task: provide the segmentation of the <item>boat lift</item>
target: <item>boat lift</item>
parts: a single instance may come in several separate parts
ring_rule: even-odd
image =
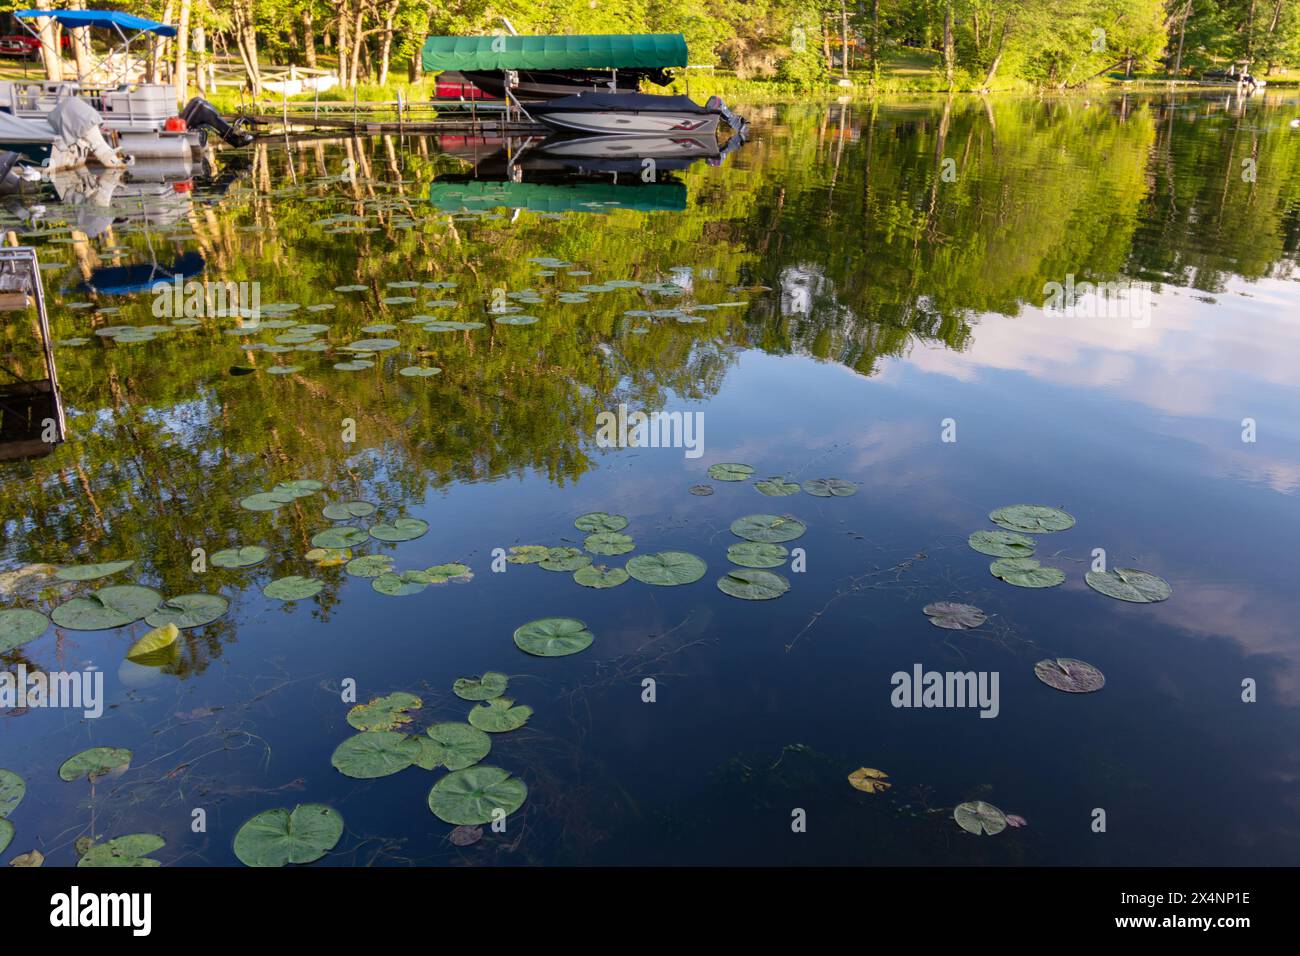
[[[20,313],[26,315],[35,306],[46,378],[29,379],[0,360],[0,461],[35,458],[47,455],[66,438],[66,419],[57,377],[52,338],[44,296],[39,264],[35,249],[28,247],[0,247],[0,313]]]

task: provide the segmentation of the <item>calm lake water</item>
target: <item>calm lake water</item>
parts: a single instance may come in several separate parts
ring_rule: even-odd
[[[754,139],[720,163],[660,164],[646,184],[639,161],[578,181],[557,162],[526,160],[522,188],[481,182],[505,169],[500,142],[412,137],[261,145],[184,186],[117,187],[107,208],[84,182],[7,203],[3,227],[39,249],[55,338],[57,360],[70,438],[46,457],[0,464],[0,570],[135,558],[135,566],[93,583],[66,583],[44,574],[4,578],[3,606],[50,610],[94,586],[140,583],[169,596],[205,591],[229,599],[224,617],[188,631],[161,668],[125,661],[148,624],[92,631],[55,628],[0,655],[6,669],[103,672],[106,708],[98,720],[70,710],[0,710],[0,764],[27,782],[4,859],[38,848],[52,865],[73,865],[79,838],[159,833],[164,865],[238,864],[231,842],[244,820],[267,809],[325,802],[345,818],[344,836],[317,865],[699,864],[1294,864],[1300,860],[1300,604],[1294,551],[1300,538],[1300,129],[1300,97],[1272,93],[1245,101],[1226,96],[887,101],[874,106],[750,107]],[[331,766],[333,750],[353,733],[340,692],[354,680],[359,701],[403,690],[423,700],[407,731],[467,716],[453,681],[491,670],[510,675],[507,697],[534,709],[526,727],[494,735],[487,762],[525,780],[529,798],[500,832],[458,849],[426,800],[442,769],[352,780]],[[709,570],[692,585],[591,588],[532,564],[493,565],[494,548],[584,545],[573,519],[593,510],[626,516],[636,550],[598,564],[671,549],[700,556]],[[363,578],[305,559],[327,503],[355,499],[379,506],[356,526],[413,516],[430,525],[416,540],[358,544],[352,554],[390,554],[398,571],[463,561],[474,577],[391,598]],[[995,578],[966,540],[996,507],[1025,502],[1064,508],[1078,523],[1039,539],[1036,558],[1066,575],[1057,588],[1018,588]],[[798,517],[806,569],[778,568],[791,588],[775,601],[743,601],[720,592],[733,520],[756,512]],[[147,283],[177,269],[199,279],[260,283],[262,330],[234,336],[235,315],[118,339],[96,328],[161,325]],[[893,707],[891,675],[912,669],[998,674],[998,710]],[[703,449],[601,447],[598,415],[618,407],[699,415]],[[1095,552],[1168,580],[1173,596],[1159,604],[1124,604],[1085,585]],[[581,618],[596,636],[590,649],[562,658],[529,657],[511,639],[520,624],[547,616]],[[1059,656],[1091,662],[1107,677],[1097,694],[1063,694],[1036,679],[1034,663]],[[60,764],[89,747],[130,748],[130,768],[95,782],[59,780]],[[1119,307],[1043,308],[1052,283],[1122,283]],[[854,481],[856,495],[765,497],[753,485],[766,476]],[[955,825],[953,806],[980,799],[1028,824],[978,838]],[[36,375],[33,323],[12,312],[0,333],[6,367]],[[195,572],[192,554],[248,544],[271,552],[257,567]],[[934,600],[972,603],[989,616],[976,630],[938,629],[920,610]],[[243,509],[241,499],[299,478],[324,486],[271,512]],[[289,574],[324,582],[317,596],[288,603],[263,596],[264,585]],[[351,372],[343,345],[368,337],[399,341]],[[892,789],[868,795],[846,781],[861,766],[885,771]],[[711,480],[715,463],[751,464],[747,481]],[[403,321],[418,315],[484,325],[446,330]],[[432,378],[399,375],[406,366],[440,367]]]

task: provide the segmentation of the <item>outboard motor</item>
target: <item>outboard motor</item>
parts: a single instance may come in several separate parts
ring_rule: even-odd
[[[716,111],[725,120],[735,133],[744,137],[748,131],[748,125],[746,121],[732,112],[717,95],[709,97],[705,108]]]
[[[227,144],[236,148],[244,147],[252,143],[255,137],[239,128],[240,120],[233,124],[226,121],[209,102],[200,97],[194,97],[185,106],[179,116],[185,121],[188,128],[199,129],[207,128],[213,130]]]

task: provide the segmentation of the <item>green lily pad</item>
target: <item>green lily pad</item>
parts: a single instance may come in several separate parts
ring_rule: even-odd
[[[373,779],[397,773],[413,765],[420,755],[420,744],[404,734],[390,731],[364,731],[345,740],[337,746],[331,758],[331,764],[345,776],[360,779]]]
[[[397,340],[382,338],[370,338],[355,341],[345,346],[346,350],[357,352],[377,352],[397,348],[401,343]]]
[[[0,654],[35,640],[44,634],[50,623],[45,615],[33,610],[22,608],[0,609]]]
[[[584,650],[592,644],[594,637],[583,621],[569,618],[547,618],[528,622],[514,631],[514,641],[520,649],[531,655],[545,657],[567,656]]]
[[[165,846],[165,840],[157,835],[140,833],[127,835],[110,840],[105,843],[93,845],[82,855],[77,864],[78,867],[131,867],[136,868],[161,866],[160,862],[146,856]]]
[[[853,482],[837,478],[818,478],[805,481],[802,486],[803,490],[808,494],[820,497],[842,497],[854,495],[858,489],[857,485]]]
[[[333,364],[332,369],[351,372],[365,370],[373,367],[373,362],[358,360],[340,362]]]
[[[465,700],[478,701],[493,699],[502,695],[508,686],[508,676],[502,673],[489,671],[484,673],[481,677],[468,677],[458,679],[453,686],[453,692],[459,697]]]
[[[15,831],[12,823],[6,819],[0,818],[0,854],[9,846]]]
[[[629,524],[628,520],[625,516],[609,514],[602,512],[591,512],[579,516],[574,523],[576,528],[589,534],[608,532],[620,532]]]
[[[369,533],[364,529],[348,526],[340,526],[317,532],[311,539],[311,543],[314,547],[329,549],[345,549],[358,546],[365,543],[369,537]]]
[[[366,517],[374,513],[377,509],[375,505],[369,502],[357,500],[329,503],[322,510],[325,517],[331,520],[348,520],[353,518]]]
[[[508,563],[521,564],[533,564],[542,562],[548,558],[552,549],[546,546],[538,545],[522,545],[509,547],[509,553],[506,559]]]
[[[414,738],[420,743],[421,755],[416,764],[427,770],[432,770],[440,766],[452,771],[462,770],[480,762],[491,750],[490,735],[466,723],[446,722],[430,726],[423,737]]]
[[[779,543],[744,541],[728,546],[727,559],[735,564],[749,568],[775,568],[784,564],[789,555],[789,550]]]
[[[1134,603],[1156,603],[1168,599],[1172,593],[1171,586],[1162,578],[1141,570],[1125,568],[1117,568],[1102,572],[1090,571],[1085,575],[1086,583],[1095,591],[1119,600]]]
[[[961,803],[954,809],[954,819],[962,829],[975,835],[995,835],[1003,831],[1007,825],[1006,816],[1000,809],[983,801]]]
[[[1018,532],[981,530],[971,534],[968,539],[968,545],[977,552],[995,557],[1012,558],[1028,558],[1034,554],[1036,543],[1034,539]]]
[[[391,523],[382,523],[374,525],[370,529],[369,534],[376,539],[388,542],[403,542],[419,538],[427,532],[429,527],[428,523],[421,519],[406,517],[396,519]]]
[[[584,546],[586,550],[595,554],[610,556],[623,554],[632,551],[635,546],[634,540],[628,535],[616,532],[599,532],[589,535],[584,542]]]
[[[453,562],[425,568],[421,573],[432,584],[441,584],[453,581],[461,582],[470,580],[474,577],[471,568],[461,563]]]
[[[707,471],[710,478],[720,481],[744,481],[751,477],[755,470],[751,465],[740,463],[718,463],[709,467]]]
[[[152,589],[136,585],[121,585],[108,587],[68,601],[55,608],[50,615],[55,625],[72,630],[103,630],[124,626],[142,618],[156,608],[162,601],[162,595]]]
[[[110,562],[61,567],[54,575],[61,580],[70,581],[84,581],[93,580],[108,576],[130,567],[136,562],[133,560],[122,560]]]
[[[372,579],[372,587],[376,592],[389,596],[406,596],[419,593],[429,586],[430,580],[422,572],[416,571],[394,572],[388,571],[380,574]]]
[[[532,714],[532,709],[526,705],[515,705],[513,700],[503,697],[499,697],[482,702],[470,710],[468,717],[469,723],[480,730],[490,733],[499,733],[512,731],[524,725]]]
[[[1101,689],[1105,683],[1105,678],[1101,671],[1087,662],[1068,658],[1059,658],[1054,660],[1048,659],[1035,663],[1035,674],[1042,682],[1055,689],[1070,693],[1090,693]]]
[[[180,633],[178,626],[170,622],[155,627],[129,648],[126,655],[128,660],[143,667],[161,667],[179,660],[179,650],[178,641]]]
[[[527,798],[527,787],[522,780],[499,768],[484,766],[475,766],[467,769],[455,771],[438,780],[431,789],[428,796],[429,809],[442,821],[455,825],[473,825],[494,822],[494,816],[507,815],[519,809]]]
[[[291,502],[295,498],[272,492],[261,492],[242,498],[239,505],[246,510],[255,511],[269,511],[276,510]]]
[[[990,563],[990,572],[996,577],[1015,586],[1031,588],[1044,588],[1057,586],[1064,582],[1065,574],[1057,568],[1044,567],[1034,558],[1004,558]]]
[[[279,578],[269,583],[261,591],[266,597],[283,601],[291,601],[302,600],[315,596],[323,587],[323,582],[315,579],[294,575]]]
[[[335,567],[346,564],[352,557],[352,550],[348,548],[337,549],[333,548],[311,548],[305,553],[304,558],[320,567]]]
[[[662,586],[673,586],[689,584],[701,579],[707,571],[707,564],[700,558],[690,553],[675,551],[666,551],[657,553],[638,555],[627,562],[626,569],[630,576],[643,583]]]
[[[357,704],[349,710],[346,719],[351,726],[361,731],[391,731],[414,720],[411,712],[422,708],[422,699],[407,692],[395,692],[384,696],[375,698],[364,704]]]
[[[264,811],[247,820],[240,828],[234,839],[234,852],[239,860],[249,867],[280,867],[289,863],[305,864],[317,861],[336,846],[344,830],[344,819],[331,807],[321,804],[303,804],[295,807],[292,812],[282,808]]]
[[[124,770],[129,767],[132,757],[132,751],[125,748],[99,747],[85,750],[66,760],[59,768],[58,775],[63,781],[74,781],[84,777],[93,782],[111,773]]]
[[[1006,530],[1038,534],[1066,530],[1074,526],[1075,518],[1060,509],[1039,505],[1019,504],[998,509],[989,514],[990,520]]]
[[[224,549],[213,553],[209,558],[209,562],[212,566],[222,568],[241,568],[255,566],[265,560],[269,555],[268,549],[260,546],[243,546],[238,548]]]
[[[692,495],[699,496],[708,496],[714,494],[714,490],[712,486],[707,484],[697,484],[692,486],[688,489]]]
[[[574,581],[580,585],[598,589],[605,589],[618,586],[626,582],[629,578],[628,573],[622,568],[610,568],[603,565],[591,565],[574,571]]]
[[[228,611],[229,603],[227,599],[219,595],[199,594],[182,595],[167,599],[164,603],[146,616],[145,622],[152,627],[158,627],[171,622],[181,629],[200,627],[221,617]]]
[[[717,581],[717,587],[727,595],[746,600],[768,600],[777,598],[790,589],[790,583],[786,578],[771,571],[746,569],[730,571]]]
[[[592,560],[589,556],[582,553],[580,549],[567,547],[548,548],[547,556],[536,563],[543,569],[556,572],[572,572],[591,564]]]
[[[936,602],[923,607],[923,613],[929,618],[931,623],[941,628],[958,630],[978,627],[987,621],[987,617],[983,611],[971,605],[951,602]]]
[[[22,801],[26,792],[26,786],[23,778],[13,771],[5,769],[0,769],[0,818],[9,817]]]
[[[420,377],[424,378],[437,376],[442,372],[441,368],[435,367],[430,367],[408,366],[399,370],[398,374],[405,377]]]
[[[788,481],[779,476],[775,476],[755,482],[756,489],[766,496],[788,496],[799,493],[800,487],[798,483]]]
[[[797,539],[806,532],[806,525],[798,519],[790,516],[782,516],[767,514],[753,514],[736,519],[731,525],[730,530],[739,537],[755,542],[780,543]]]
[[[388,555],[367,555],[352,559],[347,563],[345,570],[349,575],[366,578],[375,578],[383,574],[390,572],[394,564],[394,559]]]

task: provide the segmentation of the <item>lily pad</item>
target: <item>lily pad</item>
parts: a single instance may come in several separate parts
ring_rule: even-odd
[[[0,654],[35,640],[44,634],[50,623],[43,613],[23,608],[0,609]]]
[[[292,501],[295,497],[271,492],[261,492],[242,498],[239,505],[246,510],[255,511],[270,511],[277,510]]]
[[[783,545],[767,542],[744,541],[728,546],[727,559],[735,564],[749,568],[774,568],[784,564],[790,553]]]
[[[499,768],[487,766],[475,766],[467,769],[455,771],[438,780],[431,789],[428,796],[429,809],[441,820],[450,824],[466,826],[490,823],[503,814],[507,815],[519,809],[527,798],[527,787],[522,780]]]
[[[1168,599],[1172,593],[1171,586],[1162,578],[1141,570],[1125,568],[1117,568],[1102,572],[1090,571],[1085,575],[1086,583],[1095,591],[1119,600],[1134,603],[1156,603]]]
[[[534,564],[542,562],[548,558],[552,549],[546,546],[538,545],[522,545],[509,547],[509,553],[506,559],[508,563],[521,564]]]
[[[864,767],[856,770],[848,776],[848,782],[856,789],[869,794],[881,793],[889,789],[892,785],[886,780],[888,774],[877,769]]]
[[[293,601],[306,599],[315,596],[323,587],[323,582],[318,580],[295,575],[291,575],[279,578],[269,583],[261,591],[266,597],[283,601]]]
[[[395,560],[390,555],[367,555],[352,559],[347,563],[345,570],[349,575],[366,578],[374,578],[391,571]]]
[[[808,494],[820,497],[842,497],[854,495],[858,489],[857,485],[853,482],[837,478],[818,478],[805,481],[802,486],[803,490]]]
[[[413,765],[420,756],[420,744],[404,734],[391,731],[364,731],[345,740],[337,746],[331,758],[331,764],[345,776],[360,779],[374,779],[397,773]]]
[[[781,543],[797,539],[806,532],[806,525],[798,519],[790,516],[782,516],[767,514],[753,514],[736,519],[730,526],[732,533],[749,541],[773,543]]]
[[[152,589],[136,585],[110,586],[81,597],[74,598],[55,608],[50,615],[55,625],[72,630],[101,630],[121,627],[140,619],[155,609],[162,601],[162,595]]]
[[[351,726],[361,731],[391,731],[411,722],[413,718],[411,711],[419,710],[422,706],[422,700],[413,694],[402,692],[395,692],[384,696],[377,697],[364,704],[357,704],[349,710],[346,719]]]
[[[548,554],[537,563],[543,569],[556,572],[573,572],[591,564],[592,560],[589,556],[582,553],[580,549],[568,547],[548,548]]]
[[[303,804],[295,807],[292,812],[282,808],[265,811],[254,816],[241,826],[234,839],[234,852],[239,860],[249,867],[281,867],[288,863],[305,864],[317,861],[336,846],[344,830],[344,819],[331,807],[321,804]]]
[[[365,543],[369,537],[369,533],[364,529],[351,526],[340,526],[317,532],[311,539],[311,543],[314,547],[330,549],[344,549],[358,546]]]
[[[1049,659],[1038,662],[1035,666],[1035,675],[1044,683],[1058,690],[1071,693],[1090,693],[1101,689],[1105,683],[1105,678],[1101,671],[1091,664],[1079,660],[1067,658],[1060,658],[1053,660]]]
[[[589,534],[607,532],[621,532],[629,523],[627,517],[600,512],[591,512],[579,516],[574,523],[576,528]]]
[[[617,567],[611,568],[602,565],[593,565],[581,568],[574,572],[574,581],[580,585],[598,589],[605,589],[618,586],[626,582],[630,578],[626,570]]]
[[[322,568],[335,567],[346,564],[352,557],[352,550],[348,548],[311,548],[304,555],[305,559]]]
[[[0,818],[0,854],[9,846],[15,831],[12,823],[6,819]]]
[[[971,534],[968,538],[968,545],[978,552],[995,557],[1016,558],[1027,558],[1034,554],[1036,543],[1034,539],[1018,532],[981,530]]]
[[[421,746],[421,755],[416,763],[424,769],[433,770],[440,766],[452,771],[462,770],[480,762],[491,751],[491,742],[489,734],[466,723],[444,722],[429,727],[423,737],[416,738]]]
[[[399,347],[400,341],[386,338],[359,339],[343,347],[348,350],[355,352],[375,352],[388,350]]]
[[[1074,526],[1075,522],[1074,517],[1059,509],[1041,505],[1018,504],[997,509],[989,515],[990,520],[1004,529],[1012,531],[1038,534],[1066,530]]]
[[[661,586],[673,586],[689,584],[701,579],[707,571],[707,565],[701,558],[686,552],[667,551],[636,556],[627,562],[626,569],[630,576],[643,583]]]
[[[1044,588],[1057,586],[1064,582],[1065,574],[1059,569],[1041,566],[1037,560],[1032,558],[1004,558],[990,563],[990,572],[996,577],[1015,586],[1031,588]]]
[[[255,566],[265,560],[269,555],[268,549],[256,545],[221,550],[213,553],[209,558],[209,562],[212,566],[222,568],[241,568]]]
[[[430,584],[430,580],[421,572],[417,571],[395,572],[387,571],[373,578],[372,587],[376,592],[389,596],[407,596],[422,592]]]
[[[21,776],[10,770],[0,768],[0,818],[9,817],[22,801],[26,792],[25,782]]]
[[[584,546],[587,551],[597,554],[609,556],[618,555],[630,552],[634,549],[635,543],[632,537],[618,532],[599,532],[589,535],[584,542]]]
[[[111,773],[125,770],[130,764],[132,757],[132,751],[125,748],[99,747],[85,750],[66,760],[59,769],[58,776],[65,781],[74,781],[84,777],[93,782]]]
[[[404,377],[420,377],[425,378],[437,376],[441,373],[441,368],[435,367],[430,367],[408,366],[399,370],[398,374]]]
[[[78,867],[157,867],[162,864],[146,855],[165,846],[165,840],[158,835],[141,833],[127,835],[110,840],[105,843],[93,845],[83,854],[77,864]]]
[[[1003,831],[1007,825],[1006,817],[1000,809],[983,801],[961,803],[954,809],[954,819],[962,829],[975,835],[995,835]]]
[[[784,577],[770,570],[732,570],[718,580],[717,587],[727,595],[746,600],[768,600],[777,598],[790,589],[790,582]]]
[[[800,485],[777,476],[755,482],[755,486],[758,491],[767,496],[789,496],[799,493]]]
[[[707,484],[697,484],[691,486],[689,490],[692,495],[699,496],[709,496],[713,494],[714,490],[712,486]]]
[[[421,519],[406,517],[396,519],[390,523],[382,523],[372,526],[369,532],[372,537],[387,542],[403,542],[416,539],[425,534],[429,528],[428,523]]]
[[[462,699],[472,701],[482,701],[496,698],[502,695],[508,686],[508,676],[502,673],[489,671],[478,677],[467,677],[458,679],[453,686],[453,692]]]
[[[529,622],[517,628],[514,634],[514,641],[519,648],[529,654],[542,657],[556,657],[572,655],[586,649],[592,644],[594,637],[583,621],[569,618],[547,618]]]
[[[162,666],[174,660],[177,652],[176,644],[180,633],[178,626],[173,623],[166,623],[148,632],[128,649],[126,656],[129,661],[144,666]]]
[[[755,470],[751,465],[740,463],[717,463],[709,467],[707,471],[710,478],[720,481],[744,481],[751,477]]]
[[[348,520],[352,518],[366,517],[374,513],[377,509],[375,505],[369,502],[358,500],[329,503],[322,509],[323,515],[330,520]]]
[[[134,560],[122,560],[111,562],[66,566],[60,568],[54,575],[61,580],[70,581],[85,581],[97,579],[111,575],[126,569],[135,564]]]
[[[468,717],[469,723],[480,730],[490,733],[499,733],[512,731],[524,725],[532,714],[532,709],[526,705],[515,705],[513,700],[503,697],[499,697],[481,703],[470,710]]]
[[[461,848],[476,844],[482,839],[483,831],[482,826],[464,826],[456,826],[448,836],[448,841],[453,845]]]
[[[987,617],[981,609],[968,604],[949,602],[935,602],[924,607],[922,612],[929,617],[931,623],[941,628],[958,630],[978,627],[987,621]]]
[[[146,616],[145,621],[152,627],[158,627],[170,623],[181,629],[196,628],[212,622],[225,614],[229,608],[229,600],[219,595],[197,593],[176,596],[168,599],[156,609]]]

